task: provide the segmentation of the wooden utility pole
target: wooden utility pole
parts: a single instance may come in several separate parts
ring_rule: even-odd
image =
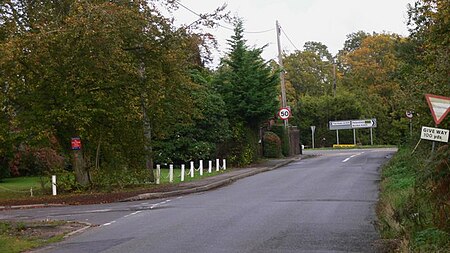
[[[278,51],[278,55],[279,65],[281,70],[280,74],[281,88],[281,103],[283,108],[287,108],[286,95],[285,78],[285,74],[282,57],[283,57],[281,47],[280,37],[281,33],[281,28],[277,19],[276,23],[277,39]],[[284,120],[285,129],[288,125],[288,120]]]
[[[335,99],[336,95],[336,90],[337,86],[336,79],[336,65],[337,64],[333,63],[333,96]]]

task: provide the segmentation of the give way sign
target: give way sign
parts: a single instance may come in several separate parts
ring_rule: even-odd
[[[433,118],[437,126],[438,125],[439,125],[448,114],[450,111],[450,97],[446,97],[429,94],[426,94],[425,96],[428,104],[430,108]]]

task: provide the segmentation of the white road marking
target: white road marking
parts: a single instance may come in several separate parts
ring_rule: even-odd
[[[364,153],[365,152],[362,152],[355,154],[347,158],[342,161],[344,163],[350,160],[350,159],[360,155]]]
[[[142,211],[137,211],[135,212],[134,212],[130,214],[124,216],[123,218],[125,218],[129,217],[133,215],[135,215],[141,212]]]
[[[116,221],[113,221],[106,223],[101,226],[108,226],[114,223],[116,223]]]
[[[99,213],[108,212],[112,210],[110,209],[101,209],[97,210],[93,210],[81,211],[78,213]]]

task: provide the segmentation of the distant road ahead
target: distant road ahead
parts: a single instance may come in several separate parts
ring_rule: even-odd
[[[312,151],[323,154],[318,157],[299,161],[273,171],[260,174],[240,180],[228,186],[213,191],[156,201],[148,204],[151,208],[124,211],[112,220],[41,252],[128,252],[171,252],[355,252],[374,252],[371,243],[379,237],[373,225],[375,218],[375,205],[378,197],[379,167],[391,157],[396,149]],[[124,205],[138,205],[134,203],[118,203],[123,209]]]

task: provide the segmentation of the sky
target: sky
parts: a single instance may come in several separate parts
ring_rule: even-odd
[[[239,16],[244,20],[245,38],[249,46],[261,47],[267,45],[262,55],[266,60],[277,59],[278,54],[275,24],[277,20],[282,28],[281,45],[283,52],[291,53],[297,50],[302,50],[305,42],[312,41],[320,42],[328,47],[329,51],[334,55],[342,48],[348,34],[362,30],[370,33],[375,32],[380,33],[385,32],[408,36],[407,23],[407,4],[414,4],[415,0],[179,0],[184,6],[197,13],[209,13],[226,2],[228,11],[234,16]],[[219,44],[219,50],[214,53],[216,63],[229,49],[226,40],[230,38],[233,32],[223,27],[206,30],[215,36]],[[174,14],[177,24],[189,24],[198,19],[196,15],[181,6]],[[221,21],[222,26],[233,28],[231,25]]]

